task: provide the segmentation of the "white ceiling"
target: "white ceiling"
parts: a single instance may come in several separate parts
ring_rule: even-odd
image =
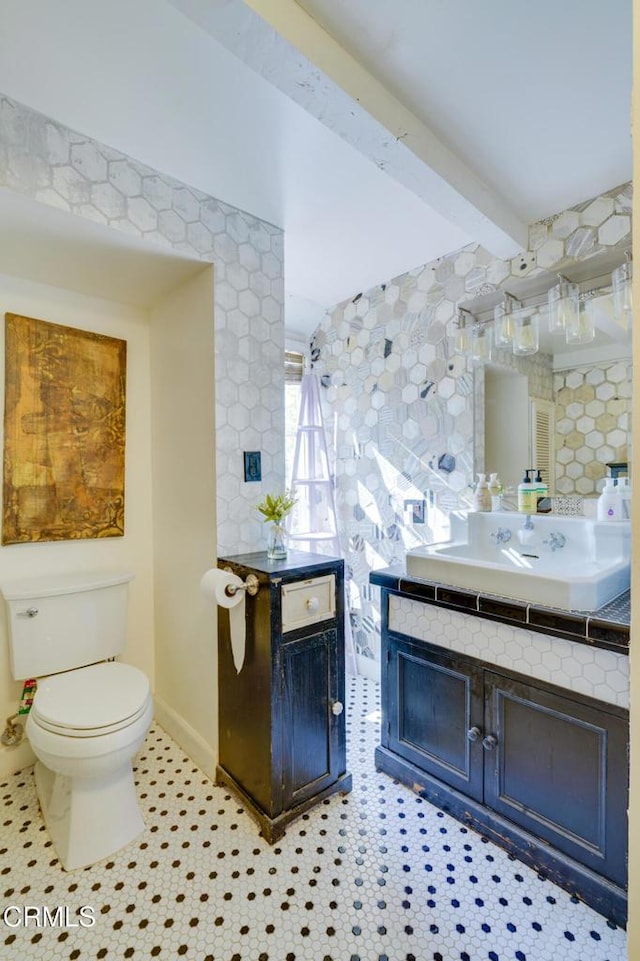
[[[0,10],[0,91],[141,161],[284,228],[287,330],[308,336],[327,307],[475,240],[501,256],[511,256],[526,242],[526,225],[630,179],[631,0],[491,0],[482,4],[459,0],[257,0],[82,0],[3,0]],[[257,14],[271,17],[277,29]]]

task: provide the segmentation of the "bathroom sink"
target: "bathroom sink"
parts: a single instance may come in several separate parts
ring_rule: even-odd
[[[452,540],[407,552],[406,568],[409,575],[445,584],[499,595],[565,610],[592,611],[599,609],[630,587],[630,525],[628,521],[600,523],[587,518],[552,515],[524,515],[513,512],[457,513],[451,515]]]

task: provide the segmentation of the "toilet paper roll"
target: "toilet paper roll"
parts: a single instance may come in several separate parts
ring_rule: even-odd
[[[229,610],[231,644],[233,661],[238,674],[244,663],[246,635],[245,602],[246,591],[242,589],[230,595],[226,590],[228,586],[243,587],[243,582],[237,575],[217,568],[213,568],[204,573],[200,583],[200,589],[205,596],[213,598],[218,605]]]

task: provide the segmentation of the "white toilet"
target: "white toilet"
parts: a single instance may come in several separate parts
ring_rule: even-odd
[[[37,791],[44,819],[59,859],[66,871],[83,867],[109,857],[144,831],[133,779],[132,759],[143,743],[153,717],[153,703],[148,678],[136,667],[109,660],[122,652],[125,646],[128,585],[133,575],[121,572],[89,572],[2,582],[1,589],[6,602],[11,668],[14,679],[38,678],[38,686],[25,730],[37,759],[35,773]]]

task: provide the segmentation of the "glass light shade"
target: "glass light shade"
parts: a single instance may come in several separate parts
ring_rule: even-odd
[[[468,355],[471,347],[471,340],[466,323],[466,318],[464,314],[459,311],[457,323],[457,330],[454,345],[454,351],[459,354]]]
[[[483,324],[474,324],[472,335],[472,345],[471,350],[472,360],[477,364],[484,364],[492,360],[493,334],[493,325],[485,323]]]
[[[552,334],[565,332],[567,324],[577,323],[576,318],[579,313],[579,286],[562,279],[557,285],[548,291],[548,308],[549,330]]]
[[[536,353],[539,348],[539,327],[538,318],[535,314],[530,316],[515,317],[514,322],[515,326],[513,344],[513,354],[518,356],[532,354]]]
[[[594,314],[592,309],[588,309],[586,303],[576,314],[567,319],[565,329],[567,344],[581,344],[588,343],[594,340],[595,336],[595,327]]]
[[[514,325],[511,302],[504,302],[497,305],[494,309],[494,342],[497,347],[507,347],[512,345],[514,330]]]
[[[612,272],[612,290],[614,313],[616,317],[622,317],[623,314],[631,315],[633,309],[632,292],[632,277],[633,271],[631,262],[626,262]]]

